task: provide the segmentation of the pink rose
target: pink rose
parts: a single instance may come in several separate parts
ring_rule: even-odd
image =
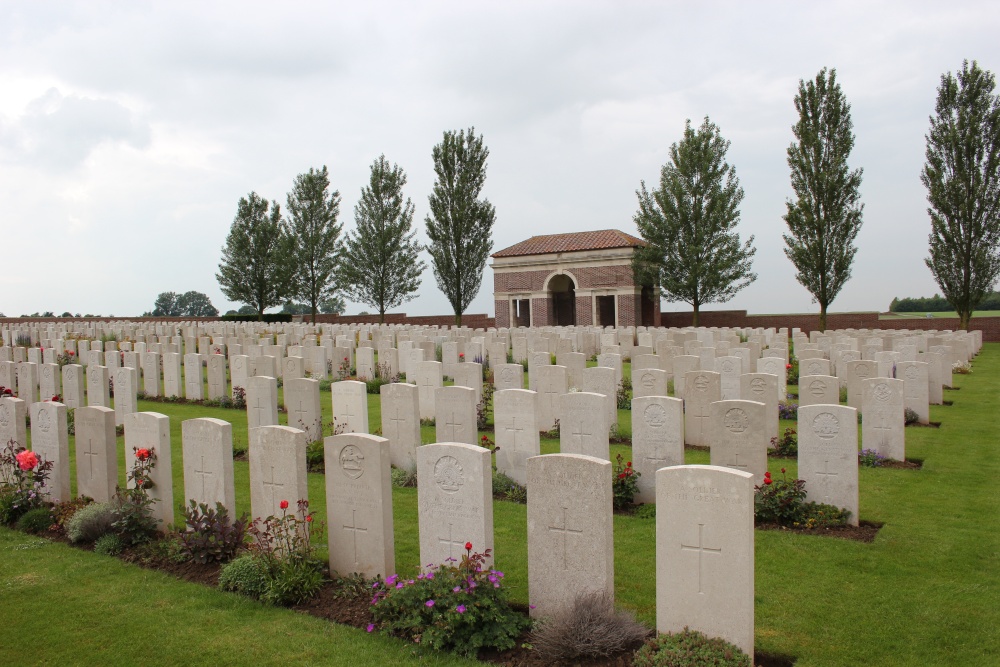
[[[33,469],[39,462],[37,455],[31,451],[26,450],[17,454],[16,458],[18,465],[22,471],[28,471]]]

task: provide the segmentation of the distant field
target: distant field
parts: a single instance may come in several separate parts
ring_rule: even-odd
[[[930,312],[884,313],[880,315],[880,319],[924,319],[929,317],[938,318],[958,318],[957,312],[952,311],[950,312]],[[974,311],[972,317],[995,317],[1000,316],[1000,311],[996,310],[988,311]]]

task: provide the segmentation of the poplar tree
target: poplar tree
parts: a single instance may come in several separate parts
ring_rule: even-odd
[[[268,308],[280,305],[290,296],[294,288],[294,277],[290,261],[291,239],[277,202],[269,203],[253,191],[247,197],[240,199],[236,216],[231,226],[216,277],[223,293],[229,300],[246,304],[262,319],[264,311]]]
[[[409,198],[404,199],[402,190],[407,181],[406,173],[396,164],[390,165],[383,154],[372,164],[369,184],[361,189],[361,198],[354,209],[356,229],[346,240],[341,267],[341,284],[343,293],[350,299],[376,308],[379,314],[380,322],[384,322],[385,312],[413,299],[420,285],[420,276],[426,265],[417,259],[421,246],[415,241],[416,231],[412,229],[414,206]]]
[[[307,173],[299,174],[295,179],[292,191],[287,194],[288,219],[293,241],[291,254],[295,275],[295,295],[310,306],[311,320],[315,324],[316,315],[322,302],[336,293],[338,264],[341,248],[340,235],[343,225],[337,224],[340,202],[340,191],[329,192],[330,182],[326,165],[319,170],[310,169]]]
[[[477,137],[473,128],[456,132],[446,130],[442,142],[434,147],[432,152],[436,181],[429,199],[430,215],[425,218],[433,271],[439,287],[445,294],[454,310],[456,325],[461,325],[462,315],[479,292],[486,264],[493,245],[492,228],[495,221],[495,207],[486,199],[479,199],[486,177],[486,160],[489,153],[481,135]]]
[[[958,312],[961,328],[968,330],[972,313],[992,288],[1000,274],[1000,97],[994,93],[996,79],[990,71],[980,69],[976,61],[965,61],[957,77],[949,72],[941,77],[934,116],[930,117],[930,130],[926,138],[926,162],[921,174],[921,180],[928,192],[931,232],[929,236],[929,256],[925,261],[946,298]]]
[[[861,228],[863,206],[860,202],[861,169],[849,169],[848,159],[855,140],[849,105],[836,79],[836,71],[823,68],[812,82],[800,81],[794,104],[800,118],[792,128],[797,141],[787,148],[787,161],[791,171],[791,184],[797,199],[786,201],[786,213],[783,217],[790,233],[782,235],[786,246],[784,252],[797,270],[796,279],[808,290],[820,307],[820,330],[825,332],[828,307],[851,276],[851,267],[857,250],[854,241]]]
[[[722,138],[717,126],[706,117],[698,130],[693,129],[689,119],[686,123],[683,139],[669,148],[670,161],[661,168],[659,189],[648,191],[644,180],[638,192],[639,208],[633,219],[647,245],[637,248],[633,260],[633,268],[639,284],[658,283],[663,296],[670,301],[682,301],[693,305],[693,326],[698,326],[700,306],[707,303],[728,301],[758,277],[750,270],[754,253],[752,235],[742,246],[736,227],[740,218],[739,207],[744,195],[734,169],[725,159],[730,143]]]

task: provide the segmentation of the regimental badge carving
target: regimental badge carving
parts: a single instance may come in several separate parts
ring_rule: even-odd
[[[48,410],[42,409],[38,411],[37,418],[37,426],[41,432],[48,433],[51,427],[51,418]]]
[[[756,394],[760,395],[764,393],[766,389],[766,381],[761,378],[756,378],[751,381],[750,386],[751,391]]]
[[[808,366],[808,371],[810,375],[816,375],[820,374],[823,369],[820,364],[814,362]]]
[[[742,433],[749,427],[749,417],[743,409],[739,408],[732,408],[726,412],[724,419],[724,425],[731,433]]]
[[[0,406],[0,426],[7,427],[9,426],[11,419],[11,407],[7,404],[2,405],[4,406]]]
[[[447,493],[457,493],[464,484],[464,471],[457,459],[451,456],[443,456],[435,463],[434,470],[434,481],[441,490]]]
[[[817,436],[823,439],[830,439],[834,437],[839,433],[840,427],[839,421],[834,414],[828,412],[824,412],[817,415],[814,419],[812,425],[813,429]]]
[[[238,370],[242,370],[244,366],[244,362],[242,358],[237,357],[237,358],[233,360],[233,365],[234,369]]]
[[[884,383],[879,383],[874,387],[873,394],[876,400],[882,402],[886,402],[890,400],[892,392],[888,384]]]
[[[905,372],[905,378],[908,380],[915,381],[919,379],[919,371],[917,367],[912,365],[908,366]]]
[[[346,475],[352,479],[357,479],[363,475],[364,471],[363,465],[364,457],[360,450],[355,445],[348,445],[341,449],[339,457],[340,466],[344,473]]]
[[[694,384],[696,390],[700,392],[706,392],[708,388],[709,384],[709,380],[708,376],[704,375],[699,375],[695,377]]]
[[[735,368],[734,364],[730,361],[727,360],[723,362],[722,367],[723,372],[729,374],[734,372]]]
[[[651,404],[644,410],[643,415],[645,422],[649,427],[657,429],[661,428],[665,425],[667,416],[664,407],[658,404]]]
[[[47,380],[51,378],[52,372],[50,368],[46,366],[42,368],[42,373],[43,377]]]
[[[809,383],[809,392],[815,397],[819,398],[823,396],[826,392],[826,382],[821,380],[815,380]]]
[[[650,390],[654,387],[655,381],[651,373],[644,373],[641,378],[641,383],[643,387]]]
[[[860,364],[856,366],[855,375],[860,378],[866,378],[871,376],[872,374],[870,366],[866,364]]]
[[[76,369],[72,368],[65,368],[65,376],[68,381],[74,381],[76,378]]]
[[[514,374],[513,370],[509,368],[505,368],[501,373],[501,377],[505,384],[509,384],[513,383],[514,379]]]
[[[123,369],[119,372],[118,377],[118,383],[123,386],[127,381],[128,371]]]

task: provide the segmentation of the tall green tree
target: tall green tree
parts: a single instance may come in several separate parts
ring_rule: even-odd
[[[181,314],[177,304],[178,295],[173,292],[163,292],[158,295],[154,303],[154,308],[151,315],[155,317],[177,317]]]
[[[433,271],[439,287],[445,294],[454,309],[456,325],[461,325],[462,315],[479,292],[486,264],[493,245],[492,228],[495,221],[495,207],[486,199],[479,199],[486,178],[486,162],[489,152],[483,141],[482,135],[476,136],[473,127],[466,131],[445,131],[442,142],[434,147],[432,153],[436,181],[429,199],[430,215],[425,218]]]
[[[293,294],[295,283],[293,269],[290,259],[291,245],[290,233],[283,219],[277,202],[270,203],[252,191],[247,197],[239,199],[238,209],[223,249],[223,255],[216,278],[224,295],[232,301],[243,303],[252,308],[262,321],[265,309],[280,305]]]
[[[929,256],[925,261],[946,298],[955,308],[959,316],[961,328],[968,330],[972,312],[990,291],[1000,275],[1000,99],[995,92],[995,77],[990,71],[981,69],[976,62],[965,61],[956,78],[950,72],[942,76],[938,91],[935,113],[930,119],[930,130],[926,138],[926,162],[921,174],[921,181],[927,189],[931,224],[929,239]]]
[[[354,210],[356,229],[346,240],[341,272],[341,284],[344,294],[350,299],[376,308],[382,323],[386,311],[413,299],[420,285],[420,276],[426,265],[417,259],[421,246],[415,241],[416,231],[412,229],[414,207],[409,197],[404,200],[402,190],[407,181],[405,173],[397,164],[389,164],[383,154],[372,164],[369,184],[362,188],[361,198]]]
[[[739,206],[744,196],[734,169],[725,159],[730,143],[722,138],[718,127],[706,116],[700,128],[694,129],[688,119],[682,140],[669,149],[670,161],[661,168],[660,187],[650,192],[643,181],[637,193],[639,205],[634,221],[647,245],[636,250],[633,267],[638,283],[659,283],[663,296],[671,301],[682,301],[693,305],[693,325],[698,326],[700,305],[727,301],[758,277],[751,270],[754,249],[752,236],[742,245],[736,227],[740,219]]]
[[[813,81],[800,80],[794,103],[800,119],[792,127],[796,140],[787,149],[787,161],[791,171],[791,182],[796,198],[786,202],[785,220],[789,233],[783,235],[786,246],[784,252],[797,270],[796,279],[808,290],[820,307],[820,331],[826,329],[828,307],[851,276],[851,267],[858,248],[853,243],[861,227],[863,206],[860,202],[861,169],[849,169],[848,159],[855,140],[849,105],[836,79],[836,71],[823,68]]]
[[[292,191],[287,194],[288,220],[293,239],[292,260],[295,270],[295,295],[309,305],[313,324],[321,302],[334,294],[337,288],[337,272],[341,246],[340,236],[343,224],[337,224],[341,199],[338,191],[331,191],[327,167],[324,165],[319,171],[312,169],[296,177]]]
[[[177,296],[176,304],[181,316],[194,317],[214,317],[218,315],[218,309],[213,306],[209,298],[206,294],[192,290]]]

